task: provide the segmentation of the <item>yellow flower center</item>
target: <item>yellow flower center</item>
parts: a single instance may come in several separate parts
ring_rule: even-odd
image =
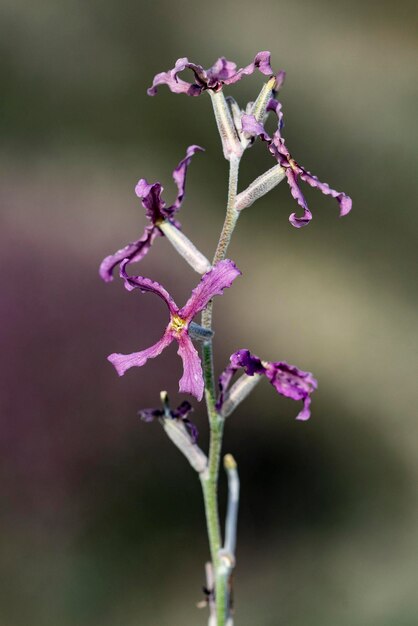
[[[171,323],[170,325],[172,330],[177,333],[184,329],[187,324],[187,321],[176,315],[171,316]]]
[[[290,158],[288,161],[291,168],[295,171],[298,169],[298,165],[297,164],[293,158]]]

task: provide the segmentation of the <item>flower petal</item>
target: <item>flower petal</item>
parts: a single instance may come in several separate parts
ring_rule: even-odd
[[[302,409],[296,419],[303,420],[309,419],[310,415],[310,404],[311,400],[310,395],[316,389],[318,385],[317,381],[310,372],[306,372],[296,367],[285,362],[271,362],[266,365],[266,376],[279,394],[294,400],[302,400],[304,404]]]
[[[121,263],[120,270],[120,276],[125,280],[125,288],[129,291],[139,288],[143,292],[151,292],[156,294],[165,302],[171,314],[174,315],[178,314],[178,308],[171,296],[164,287],[157,282],[142,276],[128,276],[125,269],[130,260],[126,259]]]
[[[155,76],[151,87],[147,91],[148,95],[152,96],[156,95],[158,86],[165,83],[173,93],[183,93],[192,96],[199,96],[202,90],[202,87],[190,83],[178,78],[177,75],[185,69],[190,67],[190,64],[187,58],[181,58],[176,61],[175,67],[168,71],[160,73]]]
[[[155,419],[172,417],[170,418],[181,421],[182,421],[189,433],[193,443],[196,443],[198,438],[198,428],[190,420],[188,416],[193,410],[192,405],[187,401],[183,401],[175,411],[167,407],[168,411],[160,408],[146,408],[138,411],[138,414],[141,419],[146,422],[151,422]]]
[[[284,70],[280,70],[275,76],[276,80],[273,92],[275,95],[281,88],[282,87],[286,77],[286,73]]]
[[[220,57],[215,62],[212,67],[207,70],[207,74],[210,79],[214,81],[224,81],[229,79],[235,75],[237,66],[234,62],[228,60],[224,57]]]
[[[200,401],[203,396],[204,387],[203,374],[200,358],[187,332],[181,332],[176,337],[179,345],[178,349],[178,353],[183,362],[183,374],[179,382],[179,391],[192,394]]]
[[[262,123],[256,120],[254,115],[243,114],[241,118],[242,131],[247,133],[252,136],[260,136],[265,141],[271,141],[271,139],[267,132],[266,132]]]
[[[304,215],[301,217],[297,217],[296,213],[292,213],[289,217],[290,222],[294,227],[299,228],[307,225],[312,219],[312,215],[308,207],[304,196],[297,182],[297,175],[294,170],[290,168],[286,168],[286,175],[287,181],[291,191],[292,196],[304,210]]]
[[[177,409],[172,411],[172,417],[175,418],[179,418],[183,419],[187,417],[190,412],[193,412],[193,408],[189,401],[183,401],[178,407]]]
[[[162,409],[152,408],[146,408],[138,411],[138,415],[143,421],[148,422],[152,422],[154,419],[158,418],[163,417],[165,413]]]
[[[315,176],[303,168],[299,166],[301,171],[300,174],[300,178],[306,182],[311,186],[319,189],[325,195],[330,195],[337,200],[340,208],[340,217],[347,215],[351,211],[352,205],[352,199],[343,192],[339,192],[331,188],[327,183],[323,183]]]
[[[146,210],[146,215],[153,225],[166,218],[165,209],[165,202],[161,197],[163,187],[159,182],[152,184],[147,183],[146,179],[140,179],[135,188],[135,193],[141,200],[143,206]]]
[[[173,93],[182,93],[192,96],[197,96],[207,89],[217,92],[221,90],[224,84],[230,85],[236,83],[245,75],[250,75],[257,69],[265,75],[274,74],[270,65],[270,53],[267,51],[262,51],[256,55],[253,62],[240,70],[236,71],[236,64],[228,60],[224,57],[220,57],[210,69],[204,70],[202,66],[189,62],[188,58],[181,58],[177,60],[175,67],[168,71],[157,74],[154,78],[152,85],[147,91],[148,95],[152,96],[156,95],[158,86],[165,83]],[[178,74],[187,68],[191,70],[194,74],[195,78],[195,83],[190,83],[178,78]]]
[[[256,356],[250,353],[249,349],[244,349],[236,352],[230,357],[231,365],[234,367],[235,371],[239,368],[243,368],[245,372],[249,377],[255,374],[265,374],[265,368],[260,359]]]
[[[193,443],[196,443],[198,438],[199,432],[196,426],[187,416],[194,410],[191,404],[187,401],[183,401],[176,410],[171,411],[171,414],[174,419],[179,419],[183,422],[191,437]]]
[[[178,190],[176,201],[171,206],[164,210],[166,217],[172,217],[177,212],[181,205],[185,194],[185,186],[187,170],[193,155],[197,152],[203,152],[205,149],[197,145],[192,145],[187,148],[186,155],[179,163],[173,172],[173,178]]]
[[[184,307],[179,311],[179,315],[184,319],[191,320],[196,314],[204,309],[212,298],[216,295],[221,295],[224,289],[230,287],[237,276],[241,275],[241,272],[231,260],[226,259],[219,262],[203,276],[199,284],[193,291],[191,296]]]
[[[122,376],[126,371],[132,367],[141,367],[146,363],[148,359],[157,357],[173,340],[173,337],[170,331],[167,329],[161,339],[155,344],[149,348],[142,351],[126,355],[118,353],[114,353],[108,356],[108,360],[112,363],[120,376]]]
[[[112,274],[115,267],[125,259],[128,259],[128,262],[133,262],[140,261],[148,252],[153,242],[157,236],[162,235],[158,228],[151,226],[147,226],[144,231],[142,237],[138,240],[129,244],[115,253],[106,257],[102,262],[99,269],[99,274],[104,281],[109,282],[113,280]]]
[[[269,51],[260,51],[255,57],[252,63],[241,69],[236,72],[228,77],[222,80],[223,83],[227,85],[233,84],[239,81],[245,75],[249,75],[253,73],[257,69],[265,75],[273,75],[274,73],[270,65],[270,58],[271,56]]]
[[[273,111],[277,117],[278,119],[278,128],[275,134],[276,138],[277,137],[281,136],[276,134],[279,132],[280,134],[280,131],[283,125],[283,117],[282,106],[280,102],[275,98],[273,97],[269,102],[267,106],[267,111]]]

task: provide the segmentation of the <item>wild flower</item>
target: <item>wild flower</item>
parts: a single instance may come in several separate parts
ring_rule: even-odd
[[[262,360],[247,349],[238,350],[231,355],[230,362],[219,377],[216,390],[213,354],[213,297],[224,293],[241,273],[233,261],[226,259],[227,250],[242,210],[269,192],[286,178],[292,194],[304,212],[302,216],[290,215],[290,223],[298,228],[310,222],[312,216],[298,182],[303,181],[336,199],[342,216],[347,215],[352,207],[351,197],[332,189],[297,163],[290,154],[282,134],[283,116],[278,94],[285,77],[284,70],[274,73],[270,65],[270,53],[264,50],[256,55],[252,63],[240,69],[222,56],[207,70],[185,58],[178,59],[173,69],[156,75],[147,94],[154,96],[159,86],[165,84],[172,92],[195,96],[208,93],[211,100],[225,158],[229,163],[229,182],[225,222],[211,263],[184,234],[176,217],[184,197],[186,174],[192,155],[203,149],[196,145],[191,145],[173,173],[178,192],[174,203],[167,207],[162,197],[163,188],[159,182],[150,184],[143,178],[137,183],[136,192],[141,199],[149,222],[140,238],[105,258],[100,267],[100,274],[105,281],[110,282],[115,267],[120,264],[120,275],[127,290],[154,293],[164,301],[169,311],[169,322],[158,342],[146,349],[129,354],[112,353],[108,358],[121,376],[131,367],[141,367],[176,340],[183,365],[183,373],[179,382],[179,392],[192,394],[199,401],[205,396],[210,432],[210,442],[208,456],[197,444],[197,428],[190,421],[191,404],[185,399],[176,410],[171,409],[166,392],[161,392],[162,407],[142,409],[139,414],[144,421],[160,421],[167,435],[197,473],[202,484],[209,541],[210,561],[206,566],[205,606],[209,608],[209,626],[233,626],[233,614],[231,598],[232,572],[236,563],[235,553],[239,496],[239,481],[237,463],[229,453],[223,458],[228,484],[228,499],[223,538],[221,533],[218,500],[218,485],[223,433],[226,421],[262,379],[266,378],[280,395],[302,402],[302,407],[295,419],[304,421],[310,418],[312,395],[318,383],[312,374],[286,362]],[[127,265],[143,258],[156,238],[164,234],[190,266],[203,276],[184,306],[180,309],[162,285],[146,277],[127,275]],[[276,163],[238,193],[239,166],[242,157],[258,136],[265,142]],[[243,108],[232,98],[224,95],[224,88],[231,86],[256,70],[267,77],[257,97]],[[271,112],[277,117],[277,129],[271,137],[264,127]],[[193,83],[178,76],[185,70],[192,71]],[[202,361],[193,342],[197,340],[201,344]],[[201,312],[200,325],[192,320]],[[233,382],[233,378],[240,369],[243,374]]]
[[[112,363],[120,376],[132,367],[139,367],[144,365],[148,359],[156,357],[175,340],[178,344],[178,353],[183,363],[183,374],[179,382],[179,391],[192,394],[200,401],[203,397],[204,385],[201,362],[190,336],[190,326],[194,317],[205,308],[210,300],[216,295],[221,295],[224,289],[230,287],[235,279],[241,273],[232,261],[228,260],[221,261],[205,274],[184,306],[179,308],[164,287],[157,282],[141,276],[128,276],[126,272],[127,260],[121,263],[120,275],[124,280],[126,289],[130,291],[138,289],[142,292],[150,292],[159,296],[165,303],[169,309],[170,319],[161,339],[152,346],[144,350],[126,355],[118,353],[114,353],[108,356],[108,360]]]
[[[144,179],[140,179],[135,188],[136,195],[141,199],[149,224],[145,227],[143,235],[139,239],[128,244],[116,252],[106,257],[102,262],[99,269],[100,276],[107,282],[113,280],[112,272],[122,261],[127,260],[127,264],[141,260],[149,251],[156,238],[164,235],[164,231],[180,230],[181,226],[175,217],[181,206],[184,199],[187,169],[195,152],[205,151],[200,146],[192,145],[187,148],[186,156],[182,159],[173,171],[173,178],[177,188],[177,196],[173,204],[167,207],[162,197],[163,188],[162,184],[158,182],[150,184]],[[207,270],[210,266],[207,260],[202,263]]]

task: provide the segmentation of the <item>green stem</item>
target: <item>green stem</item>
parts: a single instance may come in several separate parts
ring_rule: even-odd
[[[240,158],[231,158],[230,163],[228,199],[226,215],[223,227],[212,264],[214,265],[219,261],[225,258],[227,249],[229,245],[239,214],[239,213],[235,208],[235,202],[237,194],[238,178]]]
[[[227,591],[228,579],[222,572],[219,555],[222,543],[220,527],[218,503],[218,482],[222,445],[224,418],[217,413],[215,405],[216,399],[215,382],[213,362],[212,339],[203,344],[203,370],[205,385],[205,394],[210,430],[210,439],[208,463],[208,469],[201,477],[210,549],[215,578],[215,598],[216,604],[217,626],[225,626],[227,613],[228,595]],[[225,257],[239,213],[235,208],[238,181],[239,159],[233,157],[230,161],[228,200],[226,215],[219,241],[213,260],[213,265]],[[201,324],[204,328],[212,330],[212,323],[213,301],[211,301],[203,312]]]

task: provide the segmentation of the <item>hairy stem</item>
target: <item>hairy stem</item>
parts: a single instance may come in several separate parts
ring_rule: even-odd
[[[215,578],[215,595],[217,622],[217,626],[225,626],[227,614],[228,594],[227,589],[228,579],[224,572],[219,554],[222,546],[218,504],[218,482],[224,422],[224,418],[217,413],[215,405],[216,397],[213,357],[212,339],[203,343],[203,369],[205,385],[205,394],[210,430],[210,440],[207,472],[201,475],[201,480],[204,498],[206,518],[211,556]],[[239,214],[235,208],[238,181],[239,159],[233,157],[230,161],[230,169],[227,210],[225,220],[213,261],[213,265],[224,258]],[[208,330],[212,330],[212,322],[213,300],[202,313],[202,326]]]
[[[213,261],[212,265],[225,258],[226,254],[239,214],[235,207],[235,202],[237,193],[239,166],[240,160],[237,158],[230,159],[229,185],[227,209],[224,223]]]

